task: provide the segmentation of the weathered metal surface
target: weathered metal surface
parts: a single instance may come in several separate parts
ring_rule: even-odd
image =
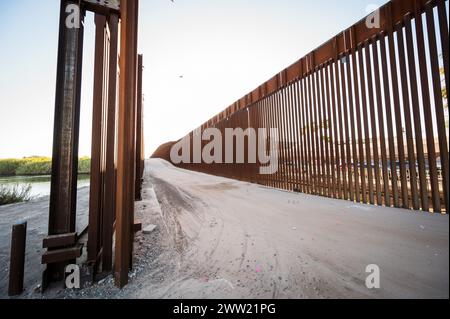
[[[76,232],[72,233],[64,234],[59,235],[49,236],[43,239],[43,248],[57,248],[67,246],[72,246],[76,244],[77,238],[77,233]]]
[[[422,130],[418,89],[417,73],[415,61],[412,26],[412,15],[408,14],[404,19],[408,65],[410,80],[411,99],[414,129],[415,136],[423,136]],[[429,209],[428,189],[425,163],[425,156],[423,140],[420,138],[415,140],[416,148],[415,152],[417,157],[419,182],[418,188],[418,192],[420,195],[420,205],[422,209],[428,211]]]
[[[92,127],[91,160],[89,212],[88,245],[88,259],[91,263],[97,261],[101,246],[101,224],[103,205],[103,180],[105,160],[104,151],[106,121],[106,117],[105,109],[108,103],[108,94],[107,90],[108,86],[108,81],[109,37],[107,30],[106,17],[96,14],[95,19],[96,30],[95,45],[94,78],[93,98]]]
[[[199,134],[208,127],[217,127],[223,132],[226,128],[277,128],[280,137],[278,170],[272,175],[256,175],[253,164],[206,164],[201,162],[179,165],[184,168],[253,182],[282,189],[365,203],[436,212],[448,212],[448,176],[449,172],[448,149],[448,102],[443,92],[448,88],[448,31],[446,1],[396,0],[388,3],[380,9],[380,28],[368,28],[364,19],[330,40],[237,101],[201,126]],[[153,155],[170,160],[168,144]],[[265,142],[267,146],[271,138],[270,133]]]
[[[42,255],[42,264],[48,264],[52,263],[52,264],[56,263],[65,262],[79,258],[82,254],[83,246],[82,244],[77,245],[77,246],[69,248],[64,248],[48,251]]]
[[[443,96],[443,88],[440,70],[439,52],[437,46],[435,25],[434,12],[434,6],[431,2],[426,5],[426,12],[428,43],[430,57],[432,80],[432,93],[434,104],[439,145],[439,152],[441,163],[441,172],[443,193],[447,195],[442,198],[440,195],[440,200],[444,200],[446,210],[448,211],[449,199],[448,193],[449,189],[449,163],[448,140],[448,126],[446,129],[446,121],[444,111]],[[448,44],[448,37],[444,41]],[[447,109],[448,107],[448,97],[447,99]],[[447,119],[447,126],[448,124],[448,117]]]
[[[103,14],[107,15],[113,13],[111,14],[116,14],[120,12],[120,5],[121,1],[119,0],[82,0],[83,5],[85,6],[87,10],[95,12],[99,14]]]
[[[431,200],[434,212],[440,212],[440,201],[439,196],[436,157],[435,138],[433,128],[433,122],[431,108],[431,101],[429,93],[430,92],[429,87],[428,70],[426,60],[425,30],[423,24],[422,11],[417,10],[414,17],[416,30],[416,38],[419,66],[419,73],[421,88],[422,92],[423,115],[424,113],[423,119],[425,123],[426,139],[430,181],[431,187]]]
[[[72,3],[71,1],[61,0],[60,17],[57,73],[53,145],[52,175],[51,184],[49,218],[49,236],[75,232],[77,183],[79,127],[82,68],[83,33],[83,23],[80,23],[80,28],[66,28],[66,7]],[[46,279],[50,281],[63,280],[65,263],[61,264],[51,264],[47,266]],[[83,19],[84,12],[80,18]]]
[[[27,222],[21,222],[12,226],[11,245],[10,265],[9,274],[9,279],[8,296],[14,296],[19,295],[23,292],[24,274],[25,258],[26,244]]]
[[[113,14],[108,18],[108,23],[110,34],[109,75],[108,90],[107,128],[106,139],[106,159],[104,181],[104,200],[102,220],[102,272],[108,272],[112,270],[113,238],[113,227],[115,219],[116,174],[116,152],[117,148],[116,133],[117,107],[117,98],[118,56],[118,33],[119,19],[117,15]]]
[[[135,194],[134,190],[135,182],[135,113],[137,57],[136,47],[137,33],[137,20],[138,0],[124,0],[121,4],[121,31],[120,54],[119,108],[118,119],[118,146],[117,169],[116,212],[116,232],[115,263],[114,274],[116,285],[122,287],[128,283],[128,274],[131,264],[131,246],[133,243],[132,237],[133,235],[132,228],[134,221],[134,200]]]
[[[144,145],[144,138],[143,129],[144,131],[143,123],[144,125],[143,116],[143,95],[142,91],[143,73],[143,56],[139,54],[138,58],[137,95],[137,110],[136,133],[136,168],[135,191],[135,200],[142,200],[142,182],[144,170],[144,152],[145,154]]]

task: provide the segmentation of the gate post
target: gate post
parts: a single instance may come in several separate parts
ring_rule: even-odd
[[[132,256],[133,234],[132,227],[134,223],[135,173],[136,139],[135,135],[136,125],[136,109],[135,104],[136,100],[137,64],[137,38],[138,0],[123,0],[120,7],[121,15],[120,67],[118,129],[118,138],[116,212],[116,235],[114,276],[116,285],[121,288],[128,283],[128,274],[131,266]]]
[[[77,189],[78,155],[79,127],[82,69],[83,31],[84,10],[80,8],[77,1],[62,0],[60,10],[58,56],[54,124],[52,171],[49,216],[49,236],[71,233],[76,231],[76,203]],[[64,276],[64,268],[71,261],[67,261],[48,264],[43,276],[43,288],[45,289],[47,282],[63,280]],[[79,24],[75,22],[74,26],[67,24],[67,20],[71,19],[70,15],[72,14],[69,6],[76,6],[79,10]]]

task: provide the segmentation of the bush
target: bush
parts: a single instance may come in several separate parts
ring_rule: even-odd
[[[16,175],[16,171],[17,169],[20,165],[21,164],[21,160],[13,159],[0,159],[0,176],[12,176]]]
[[[22,202],[24,202],[28,201],[32,199],[30,196],[31,188],[32,188],[31,184],[21,185],[20,187],[18,184],[12,187],[7,187],[4,185],[0,185],[0,206],[5,205]]]
[[[27,157],[29,158],[17,159],[0,159],[0,176],[24,176],[47,175],[51,175],[51,171],[52,159],[45,157]],[[90,174],[90,160],[87,156],[79,159],[79,163],[78,168],[80,174]]]
[[[16,175],[24,176],[37,175],[50,175],[51,173],[51,159],[47,158],[26,158],[22,163],[17,169],[16,171]]]
[[[90,172],[90,167],[91,163],[90,158],[86,157],[83,157],[79,159],[78,168],[78,173],[81,174],[89,174]]]

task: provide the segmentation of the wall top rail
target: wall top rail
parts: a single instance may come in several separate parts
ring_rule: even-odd
[[[367,19],[371,17],[373,13],[368,15],[353,25],[326,42],[271,78],[249,93],[215,116],[213,118],[216,124],[220,119],[226,118],[240,109],[246,108],[261,99],[275,92],[289,84],[304,77],[322,65],[331,61],[336,61],[339,57],[357,49],[359,46],[368,41],[372,41],[374,37],[392,32],[395,25],[403,23],[404,17],[408,15],[414,15],[425,12],[425,8],[428,3],[436,5],[436,0],[392,0],[379,9],[379,28],[369,28],[366,23]]]

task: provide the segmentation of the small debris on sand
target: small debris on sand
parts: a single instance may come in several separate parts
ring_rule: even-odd
[[[143,234],[150,234],[158,227],[155,225],[150,225],[146,226],[143,230]]]

